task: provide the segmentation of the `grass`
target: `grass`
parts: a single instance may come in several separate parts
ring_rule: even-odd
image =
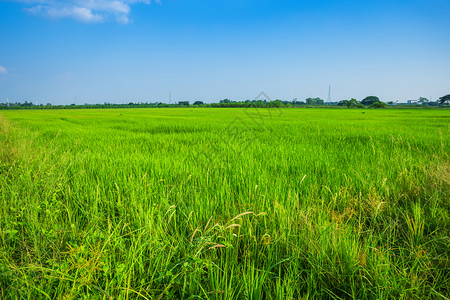
[[[0,120],[0,299],[15,299],[377,299],[448,299],[450,295],[450,215],[449,110],[345,110],[323,109],[182,109],[138,109],[55,111],[2,111]]]

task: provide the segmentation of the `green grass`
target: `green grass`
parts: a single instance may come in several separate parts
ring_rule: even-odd
[[[0,120],[0,299],[11,299],[373,299],[448,299],[450,295],[450,215],[449,110],[346,110],[324,109],[186,109],[149,109],[22,111],[2,111]]]

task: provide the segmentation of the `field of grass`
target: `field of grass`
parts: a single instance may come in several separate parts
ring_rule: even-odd
[[[50,111],[1,111],[0,116],[0,299],[395,299],[448,299],[450,295],[450,177],[449,142],[450,110],[265,109],[172,108],[167,109],[60,110]]]

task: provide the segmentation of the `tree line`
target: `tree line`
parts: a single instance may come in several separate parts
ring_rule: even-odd
[[[205,103],[202,101],[196,101],[191,104],[189,101],[180,101],[174,104],[169,104],[161,102],[147,103],[149,102],[132,102],[121,104],[108,103],[98,104],[85,104],[79,105],[75,104],[65,105],[53,105],[50,103],[37,105],[27,101],[23,103],[18,102],[12,103],[0,103],[0,109],[73,109],[122,108],[135,108],[139,107],[143,108],[154,107],[187,107],[191,106],[198,107],[238,107],[271,108],[294,107],[317,107],[334,106],[352,108],[385,108],[389,105],[406,105],[404,104],[397,104],[392,101],[388,102],[382,102],[377,96],[369,96],[360,101],[353,98],[349,100],[342,100],[338,102],[326,102],[320,98],[308,98],[303,101],[299,101],[295,99],[291,101],[275,100],[256,100],[234,101],[226,98],[215,103]],[[417,104],[424,106],[448,106],[450,103],[450,94],[441,97],[436,101],[431,101],[426,98],[421,97],[417,100]]]

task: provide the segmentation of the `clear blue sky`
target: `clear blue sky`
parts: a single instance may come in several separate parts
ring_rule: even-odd
[[[226,98],[237,100],[253,99],[263,90],[269,97],[287,100],[320,97],[326,100],[331,84],[333,101],[376,95],[383,101],[415,99],[421,96],[435,99],[450,92],[450,0],[444,0],[307,0],[288,1],[278,0],[164,0],[156,1],[134,0],[70,0],[66,1],[44,0],[0,0],[0,101],[36,101],[40,103],[69,104],[140,101],[147,102],[168,101],[169,90],[172,92],[172,101],[189,100],[215,101]]]

